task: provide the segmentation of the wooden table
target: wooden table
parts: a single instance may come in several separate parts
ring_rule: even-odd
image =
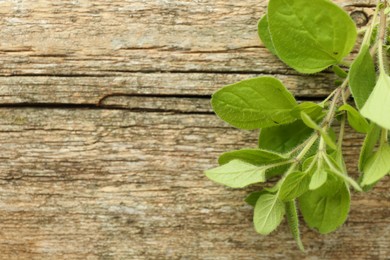
[[[243,202],[243,198],[253,187],[236,191],[213,183],[204,176],[203,170],[217,165],[216,159],[222,151],[256,146],[258,131],[241,131],[228,126],[212,113],[209,102],[210,94],[225,84],[260,75],[273,75],[281,79],[300,100],[320,100],[333,89],[331,73],[325,72],[312,76],[301,75],[288,68],[273,56],[260,44],[256,34],[256,22],[265,12],[267,2],[259,0],[66,0],[2,0],[0,6],[0,259],[287,259],[390,259],[390,210],[389,177],[381,182],[368,194],[353,194],[351,214],[346,224],[335,233],[323,237],[303,226],[303,241],[307,248],[306,255],[298,251],[285,223],[267,238],[255,233],[252,223],[252,209]],[[339,1],[361,26],[365,24],[374,0]],[[346,157],[351,172],[356,174],[355,164],[362,137],[350,131],[346,139]]]

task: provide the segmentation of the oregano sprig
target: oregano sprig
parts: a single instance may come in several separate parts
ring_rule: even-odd
[[[268,49],[288,66],[301,73],[316,73],[331,67],[339,79],[338,83],[330,82],[335,88],[323,102],[297,102],[281,81],[273,77],[266,76],[249,79],[224,87],[213,94],[211,103],[216,114],[225,121],[235,127],[248,130],[261,129],[257,148],[245,149],[223,153],[219,159],[220,166],[206,171],[206,176],[218,183],[234,188],[239,188],[277,178],[276,185],[249,194],[245,201],[254,208],[253,220],[256,231],[263,235],[267,235],[277,228],[285,216],[299,248],[304,250],[300,237],[298,211],[302,214],[307,225],[323,234],[331,232],[340,227],[347,219],[350,206],[350,187],[359,192],[368,190],[390,172],[390,147],[388,137],[390,126],[390,77],[388,73],[387,52],[390,48],[389,37],[385,36],[389,29],[387,16],[390,12],[387,0],[378,0],[374,15],[370,24],[363,30],[364,36],[357,55],[351,64],[344,61],[356,44],[358,33],[354,23],[347,13],[329,0],[269,0],[267,12],[258,22],[258,32],[261,40]],[[358,182],[348,175],[342,151],[345,128],[347,124],[358,132],[366,135],[361,151],[358,166],[360,176]],[[348,103],[349,96],[353,96],[356,108]],[[339,121],[339,134],[334,129],[334,121]]]

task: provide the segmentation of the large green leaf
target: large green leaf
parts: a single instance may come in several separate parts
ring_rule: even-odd
[[[218,167],[211,169],[205,171],[206,176],[210,179],[218,183],[234,188],[241,188],[247,186],[251,184],[263,182],[266,180],[265,171],[270,168],[268,165],[260,166],[253,165],[243,161],[239,160],[233,160],[228,163]]]
[[[268,7],[268,17],[269,29],[277,55],[288,65],[298,71],[304,73],[313,73],[321,71],[331,65],[339,63],[352,49],[355,43],[357,33],[355,25],[349,15],[330,1],[326,0],[270,0]]]
[[[390,129],[390,78],[385,72],[381,72],[377,82],[373,90],[368,99],[361,110],[361,114],[365,117],[369,119],[383,128]]]
[[[294,98],[281,82],[275,78],[265,76],[242,81],[225,87],[213,94],[211,102],[214,110],[219,117],[233,126],[244,129],[252,129],[263,128],[291,122],[295,120],[290,114],[291,109],[297,104]]]
[[[363,171],[364,173],[361,185],[364,186],[370,185],[378,181],[390,172],[390,146],[387,144],[383,144],[373,156],[369,158],[365,166]]]
[[[361,50],[357,57],[352,64],[349,73],[349,85],[357,107],[361,109],[370,95],[375,85],[376,81],[376,76],[375,65],[373,59],[370,54],[368,45],[363,45]]]
[[[272,54],[276,55],[276,52],[273,45],[270,33],[269,34],[268,24],[267,15],[265,15],[259,20],[258,25],[258,34],[260,39],[264,45]]]
[[[321,233],[323,234],[331,232],[335,230],[343,224],[347,218],[350,205],[350,195],[349,190],[344,182],[332,176],[332,178],[328,178],[327,182],[318,189],[304,193],[299,199],[300,208],[304,218],[309,227],[317,229]]]
[[[281,153],[285,153],[289,152],[309,137],[314,131],[310,128],[305,125],[301,120],[298,120],[288,124],[262,129],[260,133],[259,142],[259,147],[263,149],[269,150]]]
[[[285,212],[285,207],[283,202],[279,200],[277,194],[265,194],[260,196],[256,203],[254,211],[254,215],[253,219],[256,231],[263,235],[267,235],[276,229],[279,225],[283,219]]]
[[[279,194],[279,198],[283,201],[289,201],[299,197],[309,189],[310,175],[306,173],[302,172],[293,172],[288,175],[283,182],[280,188]]]

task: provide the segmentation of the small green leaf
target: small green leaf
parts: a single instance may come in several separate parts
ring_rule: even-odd
[[[343,104],[339,109],[339,111],[347,111],[348,117],[348,122],[350,126],[354,128],[357,132],[363,133],[367,133],[368,132],[370,127],[368,122],[367,121],[356,109],[351,106],[347,104]]]
[[[258,25],[258,34],[260,39],[264,45],[272,54],[276,55],[276,52],[274,48],[271,36],[269,32],[268,25],[267,15],[265,15],[259,20]]]
[[[263,129],[261,129],[259,140],[259,147],[263,149],[274,151],[280,153],[285,153],[289,152],[304,141],[313,133],[312,129],[307,127],[301,120],[297,120],[292,123]]]
[[[369,132],[367,134],[362,147],[361,149],[358,167],[359,167],[359,171],[362,172],[369,157],[373,156],[373,151],[380,137],[381,128],[376,125],[375,123],[371,123]]]
[[[317,229],[320,233],[325,234],[334,231],[344,223],[348,215],[350,204],[350,195],[349,190],[343,181],[342,181],[337,178],[333,177],[327,179],[326,183],[316,190],[305,192],[299,199],[299,203],[304,219],[309,226],[309,227]]]
[[[244,129],[251,129],[264,128],[289,123],[295,120],[290,114],[292,108],[294,108],[297,104],[294,98],[281,82],[275,78],[265,76],[242,81],[225,87],[213,94],[211,102],[214,110],[219,117],[233,126]]]
[[[365,186],[370,185],[378,181],[390,172],[390,146],[387,144],[383,144],[373,156],[369,158],[364,168],[364,173],[362,182],[362,186]]]
[[[257,201],[261,195],[266,194],[272,194],[276,193],[279,189],[279,187],[278,186],[274,186],[269,188],[264,188],[264,189],[260,191],[256,191],[251,193],[246,197],[244,201],[249,205],[253,206],[254,208],[257,202]]]
[[[306,173],[302,172],[293,172],[288,175],[283,182],[280,188],[279,197],[280,200],[285,201],[289,201],[299,197],[309,189],[310,175]]]
[[[210,179],[218,183],[234,188],[242,188],[251,184],[264,182],[266,179],[265,172],[270,166],[256,166],[240,160],[233,160],[228,163],[218,167],[205,171],[206,176]]]
[[[390,129],[390,85],[390,77],[382,71],[376,84],[374,89],[363,107],[360,113],[365,117],[369,119],[383,128]]]
[[[330,1],[326,0],[270,0],[268,7],[268,17],[269,29],[276,52],[280,59],[288,65],[298,71],[304,73],[313,73],[318,72],[332,65],[337,64],[346,56],[347,56],[354,46],[357,34],[355,24],[346,12]]]
[[[299,228],[299,221],[297,211],[296,202],[294,201],[286,201],[285,204],[286,215],[289,227],[292,234],[297,243],[298,246],[301,251],[305,251],[304,247],[301,240]]]
[[[326,132],[309,117],[305,112],[301,112],[301,117],[303,122],[309,127],[313,129],[318,131],[321,135],[325,142],[331,149],[336,150],[337,148],[337,147],[333,140],[329,135],[327,132]]]
[[[326,171],[323,167],[317,167],[316,170],[312,176],[310,181],[309,188],[311,190],[315,190],[322,186],[326,181],[328,175]]]
[[[245,198],[245,202],[253,207],[255,207],[256,203],[260,196],[267,193],[266,191],[256,191],[251,193]]]
[[[361,50],[357,57],[352,64],[349,73],[349,85],[357,107],[360,109],[363,107],[366,101],[374,88],[376,81],[376,74],[375,67],[373,59],[370,54],[368,45],[364,45]]]
[[[285,207],[283,202],[279,200],[277,195],[273,194],[265,194],[261,195],[257,201],[254,211],[254,215],[253,219],[256,231],[263,235],[267,235],[276,229],[279,225],[283,219],[285,212]]]
[[[323,107],[313,102],[302,102],[293,109],[292,112],[291,112],[294,117],[298,119],[301,119],[301,112],[305,112],[309,117],[314,119],[316,120],[320,119],[323,115]]]
[[[348,73],[346,72],[341,68],[337,65],[333,65],[332,68],[333,72],[338,76],[341,78],[346,78],[348,77]]]
[[[314,160],[317,160],[318,156],[316,155],[318,154],[314,155],[310,157],[309,157],[305,160],[304,161],[302,165],[302,170],[306,172],[307,171],[311,170],[313,168],[312,164],[315,164]]]
[[[238,159],[257,166],[268,164],[276,164],[280,162],[288,160],[284,155],[270,151],[259,149],[241,149],[243,150],[232,151],[224,153],[220,156],[218,161],[220,165],[225,164],[235,159]],[[267,169],[266,172],[266,177],[267,179],[284,173],[289,165],[287,164],[276,167]]]
[[[261,165],[279,162],[287,159],[286,158],[286,157],[278,153],[277,153],[270,151],[259,149],[240,149],[242,150],[231,151],[223,153],[219,158],[218,161],[220,165],[226,164],[235,159],[238,159],[254,165]]]
[[[314,121],[313,121],[309,115],[302,111],[300,114],[301,116],[302,121],[309,127],[313,129],[318,131],[322,131],[321,127]]]

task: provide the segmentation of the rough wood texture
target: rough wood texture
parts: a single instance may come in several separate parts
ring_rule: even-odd
[[[353,194],[352,210],[347,223],[335,233],[323,237],[303,226],[303,241],[308,249],[306,255],[298,251],[284,223],[277,231],[266,238],[256,234],[252,226],[252,209],[241,200],[256,187],[239,190],[226,189],[207,180],[201,172],[216,165],[216,157],[225,150],[256,146],[257,132],[242,131],[229,127],[214,116],[209,105],[209,95],[222,85],[258,75],[272,74],[280,78],[300,98],[318,100],[333,89],[331,73],[325,72],[312,76],[298,75],[271,55],[259,44],[256,34],[256,22],[265,11],[266,1],[252,0],[178,1],[154,0],[70,1],[28,0],[9,1],[0,1],[0,259],[249,259],[389,259],[390,221],[390,195],[388,191],[390,178],[386,178],[369,194]],[[338,1],[363,26],[366,22],[375,1],[370,0]],[[356,175],[355,163],[362,137],[350,131],[346,138],[346,156],[350,172]]]

